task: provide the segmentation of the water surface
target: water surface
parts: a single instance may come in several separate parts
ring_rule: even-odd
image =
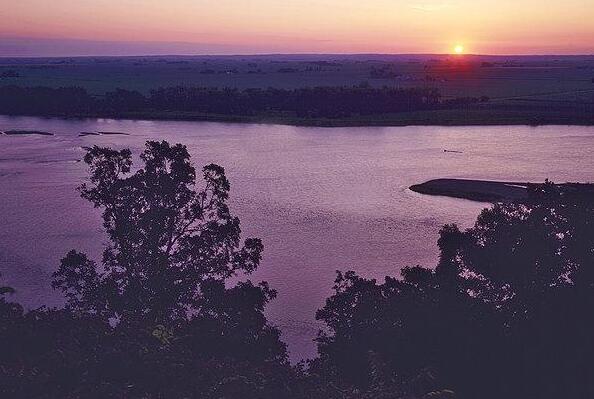
[[[594,127],[427,127],[313,128],[266,125],[187,122],[93,120],[72,120],[0,117],[0,131],[15,129],[49,131],[55,136],[0,136],[0,269],[6,282],[18,289],[18,299],[30,306],[61,303],[61,299],[50,287],[51,275],[68,249],[77,248],[97,257],[106,238],[102,235],[99,214],[76,194],[75,188],[86,178],[82,147],[96,144],[140,151],[146,139],[167,140],[187,145],[197,167],[213,162],[224,166],[231,182],[231,208],[241,219],[245,236],[261,237],[266,247],[261,267],[251,279],[266,280],[278,291],[278,298],[266,309],[270,320],[281,328],[294,360],[311,356],[316,352],[312,340],[320,326],[314,320],[315,310],[321,307],[331,290],[336,270],[354,270],[365,276],[377,278],[396,274],[405,265],[435,265],[437,257],[436,241],[442,224],[454,222],[469,227],[485,204],[441,197],[424,196],[408,191],[407,186],[435,178],[462,178],[522,181],[594,181]],[[78,136],[79,132],[122,132],[130,135]],[[445,148],[463,153],[444,153]]]

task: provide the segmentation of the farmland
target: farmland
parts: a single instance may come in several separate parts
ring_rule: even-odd
[[[405,88],[437,88],[444,99],[475,97],[487,98],[489,103],[445,111],[427,111],[409,114],[385,115],[380,118],[356,118],[328,121],[300,121],[306,124],[414,124],[423,123],[450,124],[561,123],[591,123],[594,106],[594,56],[476,56],[416,55],[272,55],[268,56],[197,56],[30,58],[0,59],[0,86],[14,85],[25,87],[82,87],[92,94],[99,97],[118,88],[136,91],[146,95],[156,88],[174,86],[242,89],[261,88],[291,89],[323,86],[327,87],[350,86]],[[219,119],[216,115],[180,114],[160,114],[162,118],[185,119]],[[274,121],[284,123],[300,123],[285,116],[276,116]],[[245,118],[237,114],[232,120],[259,120],[263,118]],[[144,115],[139,113],[138,117],[160,118],[158,114]]]

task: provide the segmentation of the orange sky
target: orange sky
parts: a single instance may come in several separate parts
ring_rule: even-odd
[[[458,43],[463,44],[466,52],[486,54],[594,54],[594,0],[570,0],[560,1],[540,0],[369,0],[365,1],[345,0],[162,0],[19,0],[5,1],[0,10],[0,40],[17,37],[55,39],[80,39],[98,41],[184,42],[206,45],[211,53],[285,53],[300,52],[365,53],[448,53]]]

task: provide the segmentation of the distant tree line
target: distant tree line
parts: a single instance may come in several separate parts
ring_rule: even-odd
[[[360,115],[379,115],[403,112],[458,107],[488,100],[484,98],[465,98],[443,99],[436,88],[376,88],[362,85],[350,87],[323,87],[288,89],[247,89],[188,87],[179,86],[155,89],[146,96],[136,91],[118,89],[101,96],[93,96],[84,89],[75,87],[61,88],[8,86],[0,87],[0,113],[12,115],[74,116],[124,116],[136,114],[164,113],[193,115],[206,114],[237,116],[286,115],[302,118],[342,118]]]
[[[8,70],[6,70],[0,73],[0,79],[3,78],[19,78],[20,76],[20,75],[17,71],[10,69]]]
[[[564,190],[551,183],[531,186],[529,199],[522,203],[499,203],[482,212],[473,227],[463,231],[453,224],[442,227],[439,240],[440,257],[436,268],[408,267],[397,277],[387,277],[381,283],[350,272],[338,273],[333,294],[316,316],[328,326],[317,337],[319,356],[306,364],[290,365],[278,330],[267,322],[263,309],[276,293],[264,282],[256,284],[244,278],[258,267],[263,249],[259,239],[240,240],[240,223],[227,206],[230,187],[222,167],[211,164],[196,172],[185,147],[164,142],[147,142],[139,167],[133,168],[131,151],[90,147],[84,159],[90,170],[89,180],[79,188],[81,196],[103,211],[103,225],[109,238],[100,264],[74,249],[66,254],[54,275],[53,287],[65,294],[66,306],[62,309],[26,310],[10,300],[11,287],[0,287],[0,396],[14,398],[275,398],[364,399],[379,398],[540,399],[594,397],[594,199]]]

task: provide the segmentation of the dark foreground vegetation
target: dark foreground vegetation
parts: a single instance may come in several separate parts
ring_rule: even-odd
[[[242,120],[276,118],[291,118],[304,120],[353,118],[359,116],[376,116],[418,111],[452,109],[488,101],[487,97],[443,99],[438,90],[430,88],[374,88],[367,85],[348,87],[326,87],[287,89],[227,89],[192,87],[172,87],[155,89],[146,96],[136,91],[118,89],[100,96],[92,96],[84,88],[72,87],[59,88],[4,86],[0,87],[0,114],[72,117],[90,117],[187,119]]]
[[[258,267],[263,248],[259,239],[241,241],[239,219],[230,213],[227,203],[230,187],[222,167],[215,165],[204,166],[200,183],[185,146],[149,141],[134,173],[130,151],[91,147],[84,159],[90,170],[90,179],[80,187],[81,196],[102,210],[108,241],[100,265],[75,249],[66,254],[54,275],[53,287],[66,295],[66,308],[26,310],[10,300],[11,288],[0,289],[0,394],[12,398],[529,398],[586,398],[594,396],[594,317],[594,204],[583,196],[568,195],[550,182],[533,187],[523,202],[499,203],[481,213],[474,227],[461,232],[455,225],[444,226],[439,240],[440,258],[436,268],[415,266],[404,269],[401,277],[387,277],[383,283],[363,278],[352,272],[338,273],[333,294],[316,316],[328,326],[318,337],[319,357],[306,364],[291,366],[277,329],[268,323],[263,311],[276,292],[265,283],[254,284],[244,277]]]

